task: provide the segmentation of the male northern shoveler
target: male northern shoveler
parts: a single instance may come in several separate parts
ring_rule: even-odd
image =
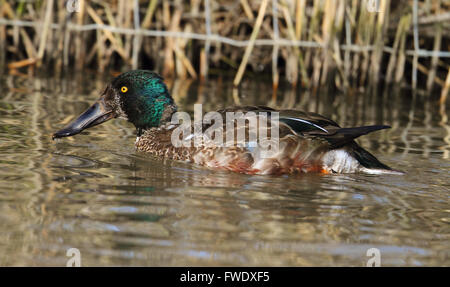
[[[153,72],[142,70],[134,70],[119,75],[105,88],[99,100],[76,119],[61,130],[53,134],[53,139],[70,136],[114,118],[123,118],[134,124],[138,133],[135,145],[137,150],[172,159],[186,161],[210,167],[214,167],[249,174],[282,174],[299,172],[352,173],[359,172],[376,174],[385,173],[400,173],[383,164],[353,140],[359,136],[388,127],[383,125],[367,126],[351,128],[340,128],[337,123],[318,114],[291,110],[276,110],[266,107],[236,107],[217,111],[218,115],[224,116],[230,112],[254,112],[260,117],[272,112],[278,112],[279,120],[279,147],[275,153],[268,157],[261,157],[259,142],[242,145],[217,145],[215,141],[202,136],[199,147],[173,145],[172,133],[180,126],[171,122],[172,116],[178,110],[161,76]],[[197,134],[191,134],[181,139],[185,141],[192,140]],[[203,131],[212,125],[202,124]],[[233,123],[232,129],[243,128]],[[223,122],[218,128],[227,129]],[[246,139],[250,138],[247,132]],[[249,125],[244,124],[244,129]]]

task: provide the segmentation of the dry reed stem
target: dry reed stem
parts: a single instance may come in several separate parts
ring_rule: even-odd
[[[360,16],[358,28],[360,30],[359,34],[362,38],[363,45],[370,45],[374,30],[375,23],[376,13],[371,13],[367,11],[367,1],[363,1],[360,7]],[[361,66],[359,86],[364,87],[366,79],[369,69],[370,55],[369,51],[364,50],[362,54],[363,58]],[[366,20],[366,16],[368,19],[367,25],[365,24]]]
[[[393,49],[393,53],[391,55],[388,63],[386,75],[386,79],[385,79],[387,83],[391,83],[392,81],[392,77],[395,66],[398,64],[397,61],[398,56],[397,56],[402,37],[403,37],[407,30],[409,26],[410,19],[410,15],[404,15],[400,20],[396,33],[394,41]]]
[[[441,92],[440,103],[443,104],[445,103],[449,93],[450,85],[450,68],[449,68],[446,79],[444,86]]]
[[[186,56],[184,51],[186,46],[188,42],[188,39],[182,39],[178,38],[176,41],[176,45],[174,47],[174,51],[176,55],[176,60],[177,75],[181,77],[181,78],[185,78],[186,76],[186,69],[193,79],[197,79],[197,74],[190,61]],[[185,32],[191,32],[192,28],[191,29],[191,25],[187,24],[185,28]]]
[[[211,21],[211,12],[210,1],[208,0],[204,0],[204,13],[206,34],[209,38],[212,32]],[[204,55],[204,73],[203,78],[207,78],[208,76],[209,70],[209,66],[210,50],[211,42],[207,39],[204,44],[204,49],[203,47]],[[220,47],[218,50],[217,48],[217,53],[221,52],[220,51]],[[221,45],[218,42],[217,45]]]
[[[104,38],[106,38],[106,36],[103,37],[101,32],[99,31],[97,31],[97,58],[99,65],[99,71],[103,72],[105,69],[106,63],[105,59],[106,55],[106,49],[104,41]]]
[[[252,21],[254,20],[254,16],[250,7],[247,0],[240,0],[240,2],[243,8],[244,12],[249,20]]]
[[[189,60],[178,46],[176,46],[174,51],[175,51],[176,56],[181,60],[181,62],[187,70],[193,79],[197,79],[197,74],[195,70]]]
[[[308,86],[309,82],[307,73],[305,65],[303,60],[303,56],[301,52],[299,47],[295,46],[293,46],[293,48],[295,52],[302,77],[301,79],[304,86]],[[283,15],[285,19],[287,25],[288,31],[289,37],[290,35],[291,40],[295,41],[300,40],[296,38],[296,36],[293,24],[292,25],[292,20],[288,11],[286,1],[282,0],[282,7]],[[297,82],[297,76],[295,76],[294,86]],[[297,66],[296,69],[297,71]]]
[[[418,53],[417,53],[420,49],[419,45],[418,24],[418,0],[413,0],[413,19],[412,17],[413,23],[414,47],[415,52],[416,52],[413,57],[412,77],[412,81],[411,79],[413,89],[415,90],[417,86],[417,75],[418,57]]]
[[[432,58],[430,71],[428,75],[426,87],[428,91],[431,91],[433,87],[433,83],[436,76],[436,72],[439,58],[435,55]],[[442,39],[442,28],[441,24],[435,24],[436,30],[435,38],[434,41],[433,50],[437,52],[438,51],[440,50]]]
[[[314,0],[313,3],[312,13],[310,21],[310,23],[307,35],[307,39],[308,41],[312,41],[313,40],[313,36],[316,35],[316,29],[317,29],[320,10],[320,1],[318,0]],[[315,51],[308,49],[305,54],[305,65],[307,69],[309,68],[313,52]]]
[[[300,40],[302,35],[304,18],[305,16],[306,0],[297,0],[296,3],[296,35],[296,39]]]
[[[252,33],[250,37],[250,42],[245,51],[243,58],[233,82],[234,86],[238,86],[241,80],[251,53],[254,45],[254,42],[259,32],[268,2],[268,0],[262,0],[262,1]]]
[[[104,30],[103,32],[104,34],[108,39],[111,43],[114,48],[114,49],[125,61],[129,61],[127,54],[124,49],[123,47],[119,46],[118,42],[114,36],[111,31]],[[103,21],[89,4],[86,4],[87,8],[87,12],[94,22],[98,24],[99,25],[104,25]]]
[[[35,49],[33,44],[32,41],[28,35],[28,34],[25,29],[21,28],[20,31],[20,33],[23,39],[23,41],[28,58],[32,58],[36,57],[37,53],[36,49]]]
[[[138,67],[138,58],[141,47],[142,35],[138,34],[134,35],[133,39],[132,58],[132,69],[137,69]],[[134,0],[133,11],[134,30],[140,31],[141,27],[140,27],[139,6],[139,2],[138,0]]]
[[[75,59],[76,59],[75,63],[75,67],[78,71],[82,69],[84,65],[85,47],[82,42],[84,37],[81,31],[76,32],[75,43]],[[78,25],[82,25],[84,20],[86,8],[86,2],[85,0],[81,0],[77,3],[79,3],[79,7],[80,11],[78,12],[76,16]]]
[[[334,51],[332,55],[333,58],[337,65],[338,72],[339,72],[344,83],[343,84],[345,88],[349,86],[348,80],[346,76],[345,75],[345,70],[343,62],[342,64],[342,59],[340,54],[339,43],[337,39],[335,38],[333,42],[334,42]]]
[[[424,75],[428,75],[429,73],[429,69],[419,62],[417,64],[417,71],[418,71],[424,74]],[[443,80],[437,77],[434,78],[434,83],[435,83],[441,87],[444,87],[445,85],[445,80]],[[412,64],[413,63],[413,59],[411,59],[407,58],[406,60]]]
[[[200,81],[202,81],[202,82],[206,79],[207,67],[206,54],[204,48],[202,48],[200,52],[200,65],[199,63],[200,69]]]
[[[156,9],[157,3],[159,1],[155,0],[151,0],[145,14],[144,19],[142,22],[141,26],[143,29],[147,29],[149,28],[151,24],[152,18]]]
[[[411,22],[411,14],[408,14],[404,26],[405,24],[404,32],[401,37],[400,42],[399,52],[398,55],[397,68],[395,76],[395,83],[399,83],[403,77],[405,67],[406,55],[405,51],[406,39],[407,31],[409,30]]]
[[[55,61],[54,65],[56,73],[59,74],[61,73],[63,66],[63,61],[62,54],[64,47],[64,35],[66,28],[66,24],[65,20],[67,12],[67,11],[64,6],[65,3],[58,1],[58,8],[57,8],[59,12],[57,16],[58,16],[58,21],[59,23],[63,23],[57,31],[56,35],[57,41],[57,46],[53,53],[52,57]]]
[[[338,69],[339,75],[336,75],[335,80],[336,85],[338,88],[342,88],[340,84],[338,86],[338,81],[343,81],[344,88],[347,88],[349,85],[348,79],[345,74],[345,65],[342,59],[339,42],[339,39],[346,37],[345,26],[345,22],[346,18],[345,14],[346,6],[346,0],[340,0],[338,2],[334,24],[331,32],[333,36],[332,39],[333,47],[332,54],[332,58]]]
[[[164,54],[164,60],[163,77],[171,77],[174,75],[175,63],[173,55],[175,42],[171,36],[166,39],[166,46]],[[182,11],[180,6],[178,6],[174,13],[171,19],[170,24],[168,28],[169,31],[177,31],[181,19]],[[169,7],[165,5],[166,12],[164,13],[169,13]]]
[[[134,1],[127,0],[125,5],[125,9],[123,21],[122,26],[125,27],[131,27],[132,25],[132,19],[131,21],[132,16],[133,4]],[[133,36],[131,35],[125,35],[125,39],[123,47],[125,51],[126,55],[127,58],[131,60],[130,53],[131,55],[131,50],[132,42],[131,40]]]
[[[272,51],[272,78],[273,86],[272,84],[273,91],[272,98],[275,99],[277,95],[277,91],[279,83],[278,61],[279,45],[275,44]],[[272,10],[273,38],[276,42],[277,41],[279,37],[278,13],[278,4],[277,0],[272,0]]]
[[[39,67],[42,60],[43,59],[45,46],[47,42],[47,37],[49,32],[51,17],[53,9],[53,0],[48,0],[46,3],[46,10],[43,23],[43,30],[40,39],[39,50],[38,48],[37,58],[39,59],[38,64]]]
[[[351,35],[351,16],[348,7],[345,7],[345,37],[346,45],[349,46],[352,44]],[[350,52],[347,48],[344,53],[344,65],[345,77],[347,80],[347,84],[350,78]]]
[[[30,58],[26,59],[23,60],[19,61],[18,61],[11,63],[8,64],[8,68],[11,69],[17,69],[31,65],[35,64],[37,61],[37,59],[35,58]]]
[[[372,53],[371,62],[371,75],[370,79],[373,86],[379,81],[380,72],[381,58],[383,52],[384,42],[384,27],[385,19],[389,17],[389,12],[390,0],[380,0],[380,12],[378,12],[377,19],[375,35],[375,48]]]
[[[322,50],[323,60],[321,82],[322,85],[326,83],[328,73],[328,69],[330,54],[330,44],[332,40],[333,34],[333,26],[334,18],[336,15],[336,0],[326,0],[325,4],[323,21],[322,26],[322,37],[325,48]]]

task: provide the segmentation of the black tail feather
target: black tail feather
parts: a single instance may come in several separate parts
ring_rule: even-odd
[[[350,143],[355,139],[363,135],[379,130],[390,128],[390,126],[382,125],[374,125],[372,126],[366,126],[350,128],[342,128],[338,129],[335,133],[328,135],[323,135],[323,137],[331,144],[331,148],[337,148]]]
[[[355,142],[351,147],[350,152],[358,161],[361,165],[367,168],[375,169],[379,169],[392,170],[390,167],[382,163],[374,156],[363,148],[358,145]]]

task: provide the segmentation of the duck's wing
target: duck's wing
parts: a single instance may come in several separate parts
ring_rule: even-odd
[[[336,149],[344,147],[350,155],[354,157],[361,165],[369,169],[384,170],[393,171],[390,167],[382,163],[371,154],[357,144],[354,140],[360,136],[379,130],[390,128],[389,126],[383,125],[377,125],[346,128],[342,128],[335,122],[318,114],[295,111],[280,111],[280,122],[285,124],[291,128],[296,133],[302,136],[324,139],[328,142],[330,149]]]
[[[223,109],[218,111],[225,118],[227,112],[241,112],[245,113],[250,112],[267,112],[270,116],[270,112],[279,112],[280,132],[280,136],[286,135],[286,133],[293,133],[300,136],[321,138],[327,141],[330,145],[330,149],[338,148],[351,143],[358,137],[378,130],[390,128],[389,126],[383,125],[377,125],[346,128],[341,128],[336,122],[317,113],[292,110],[277,110],[263,106],[242,106]]]
[[[303,136],[316,137],[322,138],[328,141],[331,148],[337,148],[353,142],[353,140],[361,136],[378,130],[390,128],[390,126],[382,125],[376,125],[356,127],[346,128],[342,128],[334,121],[316,113],[310,113],[298,111],[286,110],[288,111],[280,111],[280,121],[292,128],[293,131]]]
[[[327,140],[330,144],[332,148],[338,148],[350,143],[353,143],[355,139],[363,135],[376,131],[390,128],[390,126],[382,125],[374,125],[370,126],[366,126],[347,128],[340,128],[335,130],[333,134],[317,135],[322,137]],[[314,136],[314,133],[310,134]]]
[[[325,117],[316,113],[307,112],[292,110],[280,110],[279,113],[279,118],[280,122],[286,124],[291,128],[297,133],[303,135],[310,133],[325,134],[329,134],[340,128],[338,124],[332,120]]]

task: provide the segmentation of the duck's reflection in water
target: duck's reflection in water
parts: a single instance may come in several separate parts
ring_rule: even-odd
[[[147,157],[139,153],[133,156],[126,156],[129,163],[127,168],[120,169],[129,171],[113,181],[102,177],[88,178],[96,196],[90,195],[91,200],[81,208],[81,214],[97,222],[110,222],[109,225],[96,224],[96,231],[113,232],[115,237],[108,239],[115,250],[123,245],[138,249],[141,257],[144,253],[147,258],[165,258],[160,264],[183,264],[182,262],[196,262],[200,264],[213,259],[219,264],[234,264],[237,260],[244,264],[275,264],[268,260],[272,254],[284,253],[277,257],[278,263],[289,262],[293,264],[315,264],[298,254],[294,257],[288,253],[310,248],[318,238],[334,241],[340,241],[352,236],[352,227],[334,227],[330,225],[330,219],[338,217],[340,213],[345,213],[345,204],[339,206],[349,195],[342,186],[339,194],[330,183],[324,184],[322,175],[298,175],[294,180],[290,177],[251,176],[202,168],[187,164]],[[351,184],[352,177],[341,176],[334,180]],[[92,167],[109,165],[96,160]],[[324,188],[334,191],[327,193]]]

